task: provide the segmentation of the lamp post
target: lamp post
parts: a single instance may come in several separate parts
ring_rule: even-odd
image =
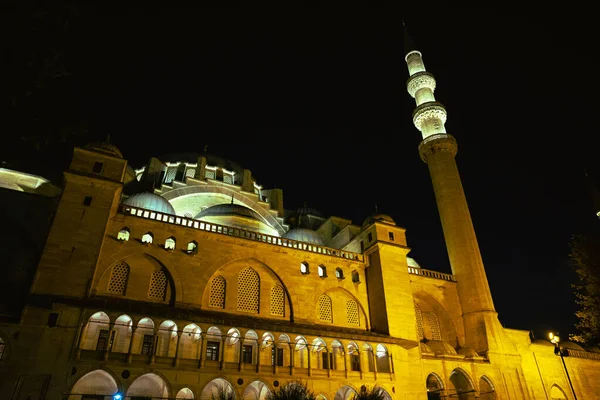
[[[559,336],[555,335],[551,332],[550,331],[549,336],[551,343],[555,345],[554,353],[559,355],[561,359],[567,378],[573,395],[574,399],[577,400],[577,397],[575,393],[574,388],[567,369],[566,364],[564,360],[563,354],[559,346],[560,338]]]

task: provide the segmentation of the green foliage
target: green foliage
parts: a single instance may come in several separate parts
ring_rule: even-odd
[[[576,335],[572,335],[570,339],[590,345],[597,345],[600,341],[600,236],[596,235],[574,235],[570,243],[570,262],[577,275],[577,282],[572,285],[576,298],[576,302],[580,309],[576,313],[578,321],[575,326],[578,331]]]
[[[309,389],[306,384],[300,381],[292,381],[294,382],[289,382],[273,392],[269,393],[266,397],[266,400],[315,400],[316,397],[313,391]]]
[[[211,399],[214,400],[235,400],[235,395],[233,391],[228,387],[224,385],[218,385],[216,388],[216,393],[212,392]]]
[[[354,395],[353,400],[386,400],[388,397],[385,392],[383,388],[376,386],[370,389],[363,385],[360,389],[358,393]]]

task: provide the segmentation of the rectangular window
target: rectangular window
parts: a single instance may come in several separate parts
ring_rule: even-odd
[[[146,355],[150,355],[152,351],[154,339],[154,335],[144,335],[143,340],[141,352],[141,354]]]
[[[370,231],[368,234],[368,242],[370,243],[373,239],[372,233]]]
[[[376,357],[377,361],[377,371],[383,373],[389,373],[390,371],[390,367],[389,360],[387,355],[382,355],[384,356],[378,356]]]
[[[358,354],[352,354],[350,355],[351,367],[351,371],[360,371],[360,359]]]
[[[333,355],[334,354],[323,351],[321,354],[322,364],[322,368],[325,369],[334,369],[333,366]]]
[[[361,239],[360,244],[360,251],[363,252],[364,250],[364,243]]]
[[[246,364],[252,364],[253,360],[253,346],[251,345],[243,345],[242,352],[242,362]]]
[[[394,241],[394,233],[390,231],[389,233],[388,231],[389,239],[390,241]]]
[[[208,343],[207,341],[206,354],[206,359],[212,361],[218,361],[219,359],[219,352],[220,344],[219,342],[209,341]]]
[[[284,349],[280,348],[277,348],[273,347],[271,353],[271,365],[283,366]]]
[[[85,197],[83,201],[83,205],[86,206],[90,206],[92,203],[92,197],[90,196],[85,196]]]
[[[98,174],[102,173],[103,165],[103,163],[101,162],[95,162],[92,170],[94,173],[98,173]]]
[[[100,331],[96,348],[97,351],[104,351],[108,349],[109,352],[111,350],[115,335],[116,331],[103,330],[105,329],[101,330]],[[110,342],[109,339],[109,331],[111,333]]]
[[[368,364],[369,372],[373,372],[375,371],[374,360],[374,356],[372,351],[368,351]]]

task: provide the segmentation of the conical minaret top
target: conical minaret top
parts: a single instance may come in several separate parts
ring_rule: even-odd
[[[405,59],[408,66],[410,77],[407,82],[407,89],[409,93],[416,101],[417,107],[413,113],[413,123],[422,134],[423,138],[436,134],[446,134],[445,124],[447,117],[447,113],[445,107],[435,99],[434,93],[436,86],[436,81],[433,75],[426,71],[421,52],[418,51],[412,39],[404,26],[404,45],[406,54]]]

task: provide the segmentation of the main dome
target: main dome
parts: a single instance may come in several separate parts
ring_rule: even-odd
[[[231,204],[218,204],[207,208],[196,215],[195,218],[206,222],[231,227],[243,229],[275,236],[280,236],[277,230],[267,223],[258,213],[251,209],[242,205],[229,203]]]
[[[175,215],[176,213],[173,207],[168,200],[158,195],[152,193],[146,192],[138,193],[131,196],[122,203],[133,207],[137,207],[147,209],[152,211]]]
[[[115,145],[105,142],[94,142],[84,146],[85,149],[97,152],[120,158],[123,158],[123,156],[119,149]]]
[[[305,242],[318,245],[325,245],[324,240],[322,236],[317,232],[310,229],[304,228],[296,228],[292,229],[283,235],[284,238],[290,239],[298,241]]]

